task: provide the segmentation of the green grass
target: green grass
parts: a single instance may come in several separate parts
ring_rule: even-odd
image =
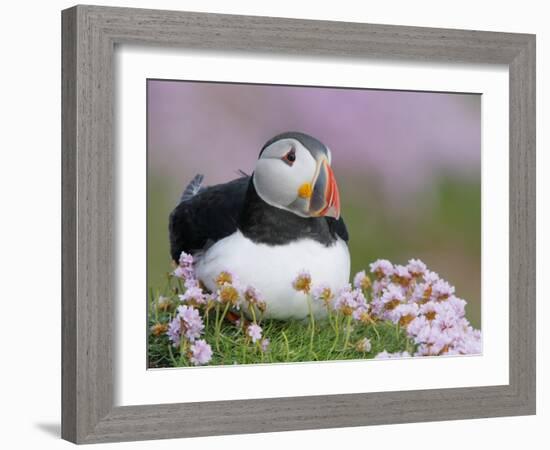
[[[265,353],[258,342],[253,343],[246,333],[245,327],[237,325],[227,320],[223,320],[219,334],[215,331],[216,313],[213,309],[210,313],[201,312],[205,323],[205,331],[202,337],[212,346],[213,356],[209,365],[222,365],[319,361],[368,359],[385,350],[389,352],[407,351],[414,352],[414,346],[402,328],[390,322],[363,323],[332,314],[329,319],[293,321],[259,320],[259,324],[263,329],[263,336],[271,341]],[[177,294],[181,292],[181,283],[172,277],[168,277],[167,285],[162,292],[151,292],[149,299],[149,329],[158,324],[168,324],[174,315],[179,302]],[[190,366],[188,356],[178,348],[173,347],[165,333],[156,336],[150,330],[149,335],[149,368]],[[373,348],[367,353],[356,350],[356,343],[367,336]],[[170,299],[170,307],[165,310],[158,307],[159,294]]]

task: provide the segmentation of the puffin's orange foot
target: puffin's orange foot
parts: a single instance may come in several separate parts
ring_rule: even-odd
[[[229,311],[228,311],[226,315],[226,319],[230,322],[234,324],[240,319],[240,315],[236,314],[235,312]]]
[[[225,317],[228,321],[234,325],[246,326],[249,322],[245,319],[240,317],[242,316],[232,311],[229,311],[226,315]],[[242,323],[239,322],[243,321],[242,322]]]

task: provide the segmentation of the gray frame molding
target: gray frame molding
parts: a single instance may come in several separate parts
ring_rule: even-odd
[[[339,427],[394,423],[535,414],[535,35],[319,21],[87,6],[76,6],[62,12],[62,234],[62,438],[78,443],[86,443]],[[114,208],[113,69],[114,45],[126,43],[276,54],[313,55],[360,58],[371,57],[509,65],[510,86],[510,384],[500,386],[250,400],[114,407],[112,357],[115,256],[113,250]]]

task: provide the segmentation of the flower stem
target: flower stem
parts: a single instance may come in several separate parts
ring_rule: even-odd
[[[216,305],[215,328],[215,340],[216,348],[219,352],[219,332],[218,328],[219,314],[220,306],[218,302]]]
[[[347,318],[346,325],[346,332],[344,344],[343,349],[343,351],[346,351],[348,345],[351,332],[351,323],[352,317],[350,314]]]
[[[172,349],[172,344],[168,345],[168,351],[170,358],[172,361],[174,367],[177,367],[178,365],[178,364],[174,356]]]
[[[204,314],[205,316],[205,331],[206,333],[209,327],[209,318],[210,314],[209,313],[210,311],[208,306],[206,306]]]
[[[242,362],[240,363],[245,364],[246,362],[246,354],[248,345],[243,345],[241,346],[242,350],[242,354],[241,356]]]
[[[186,360],[185,361],[187,350],[187,339],[182,335],[180,339],[180,360],[181,362],[185,362]]]
[[[334,321],[334,315],[332,311],[327,307],[327,315],[329,323],[331,327],[335,333],[337,332],[336,327]]]
[[[309,349],[310,355],[313,351],[313,343],[315,331],[315,321],[312,309],[311,301],[311,297],[309,294],[307,297],[308,308],[310,319],[311,332],[310,333],[310,340]]]
[[[337,311],[336,314],[334,323],[335,323],[334,327],[335,333],[335,339],[332,346],[330,351],[331,353],[334,351],[338,344],[339,338],[339,311]]]
[[[290,356],[290,351],[289,342],[287,337],[284,331],[281,331],[283,337],[285,342],[286,356],[285,360],[287,361],[285,362],[289,362]]]
[[[228,311],[230,306],[230,302],[227,302],[221,317],[220,316],[218,320],[218,310],[217,308],[216,329],[216,347],[219,352],[219,346],[219,338],[221,331],[221,325]]]
[[[150,295],[152,299],[151,305],[153,310],[154,310],[155,321],[158,322],[158,306],[160,298],[160,294],[159,296],[158,292],[156,297],[155,295],[152,288],[150,290]]]
[[[257,341],[257,347],[260,353],[261,361],[263,364],[264,360],[264,352],[262,348],[261,343],[260,341]]]
[[[381,338],[376,325],[377,324],[373,323],[372,326],[375,333],[377,337],[377,338],[379,342]]]
[[[257,321],[256,317],[255,310],[254,306],[250,304],[249,307],[250,312],[251,310],[251,314],[253,319],[253,323],[257,324]]]
[[[220,351],[220,336],[222,325],[223,320],[229,309],[230,304],[228,301],[224,309],[222,314],[220,318],[220,309],[219,305],[216,305],[216,326],[215,324],[216,330],[216,350]]]

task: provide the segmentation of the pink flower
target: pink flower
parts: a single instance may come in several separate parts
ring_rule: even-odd
[[[432,289],[432,294],[435,299],[440,300],[445,300],[455,293],[455,288],[448,283],[444,280],[439,279],[433,284]]]
[[[365,322],[369,322],[372,320],[370,317],[369,313],[370,309],[370,305],[368,304],[364,304],[366,305],[361,305],[359,306],[354,310],[352,315],[355,320]]]
[[[452,337],[446,333],[434,333],[432,338],[430,350],[432,354],[436,355],[443,354],[448,352],[449,348],[453,341]]]
[[[472,329],[472,327],[468,327],[465,333],[454,343],[453,348],[458,354],[481,354],[482,352],[481,331]]]
[[[438,311],[442,309],[440,307],[439,309],[439,304],[438,304],[433,301],[428,301],[428,302],[421,304],[419,312],[429,321],[433,320],[437,317],[438,313]]]
[[[303,292],[307,294],[310,292],[311,286],[311,277],[310,273],[306,270],[302,270],[294,280],[292,284],[295,290]]]
[[[341,312],[345,315],[351,315],[357,308],[362,307],[366,307],[367,303],[365,298],[361,290],[357,289],[352,290],[350,285],[342,289],[339,294],[336,298],[334,302],[334,309]]]
[[[359,272],[354,276],[353,286],[358,289],[364,290],[370,287],[371,285],[371,281],[370,279],[366,274],[364,270]]]
[[[232,273],[233,272],[226,270],[222,270],[218,275],[215,280],[217,286],[222,286],[227,284],[232,285],[238,284],[238,281],[236,275]]]
[[[432,271],[426,270],[424,274],[424,279],[426,283],[432,284],[436,282],[440,279],[438,274],[437,273]]]
[[[253,344],[262,338],[262,328],[256,324],[250,324],[247,329],[247,333],[252,339]]]
[[[169,339],[175,347],[179,346],[181,341],[181,337],[184,336],[192,342],[200,336],[204,327],[202,319],[198,311],[191,306],[183,305],[178,307],[176,315],[170,322],[166,333]]]
[[[185,279],[186,280],[194,277],[193,259],[192,255],[182,252],[179,259],[179,263],[178,267],[174,270],[173,275],[179,278]]]
[[[200,315],[198,310],[197,310],[191,306],[183,305],[178,308],[176,318],[173,320],[179,320],[183,330],[180,329],[180,333],[182,333],[192,342],[200,336],[204,328],[203,320]]]
[[[426,335],[430,329],[430,323],[425,316],[419,316],[412,320],[407,327],[407,334],[412,337],[416,337],[420,334]]]
[[[437,308],[437,315],[432,322],[432,326],[437,327],[442,331],[455,330],[461,331],[459,327],[466,325],[467,321],[457,316],[451,307],[446,305]]]
[[[455,314],[459,317],[464,317],[465,315],[465,309],[467,302],[464,300],[454,296],[451,296],[446,303],[448,303],[450,307],[454,310]]]
[[[263,352],[266,352],[269,346],[270,342],[271,341],[267,338],[264,338],[260,341],[260,345]]]
[[[201,339],[194,342],[190,347],[191,356],[189,361],[196,366],[201,365],[207,364],[211,360],[212,356],[212,350],[210,345],[205,341]]]
[[[242,299],[242,292],[238,288],[233,285],[228,283],[224,283],[224,284],[220,286],[215,295],[215,299],[223,304],[230,304],[234,307],[239,308],[240,303]]]
[[[182,251],[180,255],[179,261],[179,265],[183,267],[190,267],[194,264],[193,256],[183,251]]]
[[[358,341],[356,345],[356,349],[358,352],[367,353],[371,351],[372,347],[371,341],[366,337]]]
[[[375,274],[378,279],[389,276],[393,273],[393,267],[392,263],[387,260],[380,259],[370,264],[370,271]]]
[[[168,329],[166,333],[169,339],[174,347],[178,347],[180,343],[181,336],[180,331],[180,322],[178,318],[177,317],[170,321]]]
[[[381,300],[385,306],[386,309],[389,310],[394,308],[400,303],[404,302],[405,298],[402,289],[398,285],[390,284],[383,294]]]
[[[326,284],[324,283],[313,287],[312,291],[311,291],[313,299],[317,301],[321,301],[328,306],[334,298],[334,294],[332,292],[331,288]]]
[[[390,320],[394,323],[398,323],[405,327],[410,323],[417,317],[419,309],[418,305],[414,303],[405,303],[398,305],[393,309],[388,312],[388,316]]]
[[[424,274],[427,269],[426,265],[420,260],[418,259],[410,259],[408,263],[407,268],[408,272],[414,277],[416,277],[424,275]]]
[[[381,295],[386,288],[388,287],[388,283],[387,280],[382,279],[384,280],[375,280],[372,285],[372,290],[374,295]]]
[[[255,304],[261,301],[262,301],[262,297],[259,291],[255,288],[251,286],[249,286],[245,289],[244,294],[245,300],[251,304]]]
[[[192,274],[188,269],[178,266],[172,273],[175,277],[183,279],[185,279],[193,275]]]
[[[264,298],[258,290],[252,286],[248,286],[244,291],[243,296],[246,302],[250,305],[255,305],[259,310],[263,312],[267,309],[267,305]]]
[[[403,358],[412,356],[407,352],[405,350],[404,352],[400,352],[390,353],[385,350],[376,355],[374,359],[388,359]]]
[[[411,275],[408,270],[407,267],[400,265],[396,265],[395,267],[394,265],[393,276],[396,278],[401,282],[407,281],[411,279]]]
[[[198,304],[206,304],[206,297],[204,293],[201,288],[197,286],[187,287],[187,288],[183,295],[179,295],[179,299],[183,302],[186,302]],[[187,284],[189,280],[187,280],[186,283]]]
[[[187,289],[195,288],[200,287],[199,284],[198,280],[195,278],[189,278],[184,281],[184,287]]]

